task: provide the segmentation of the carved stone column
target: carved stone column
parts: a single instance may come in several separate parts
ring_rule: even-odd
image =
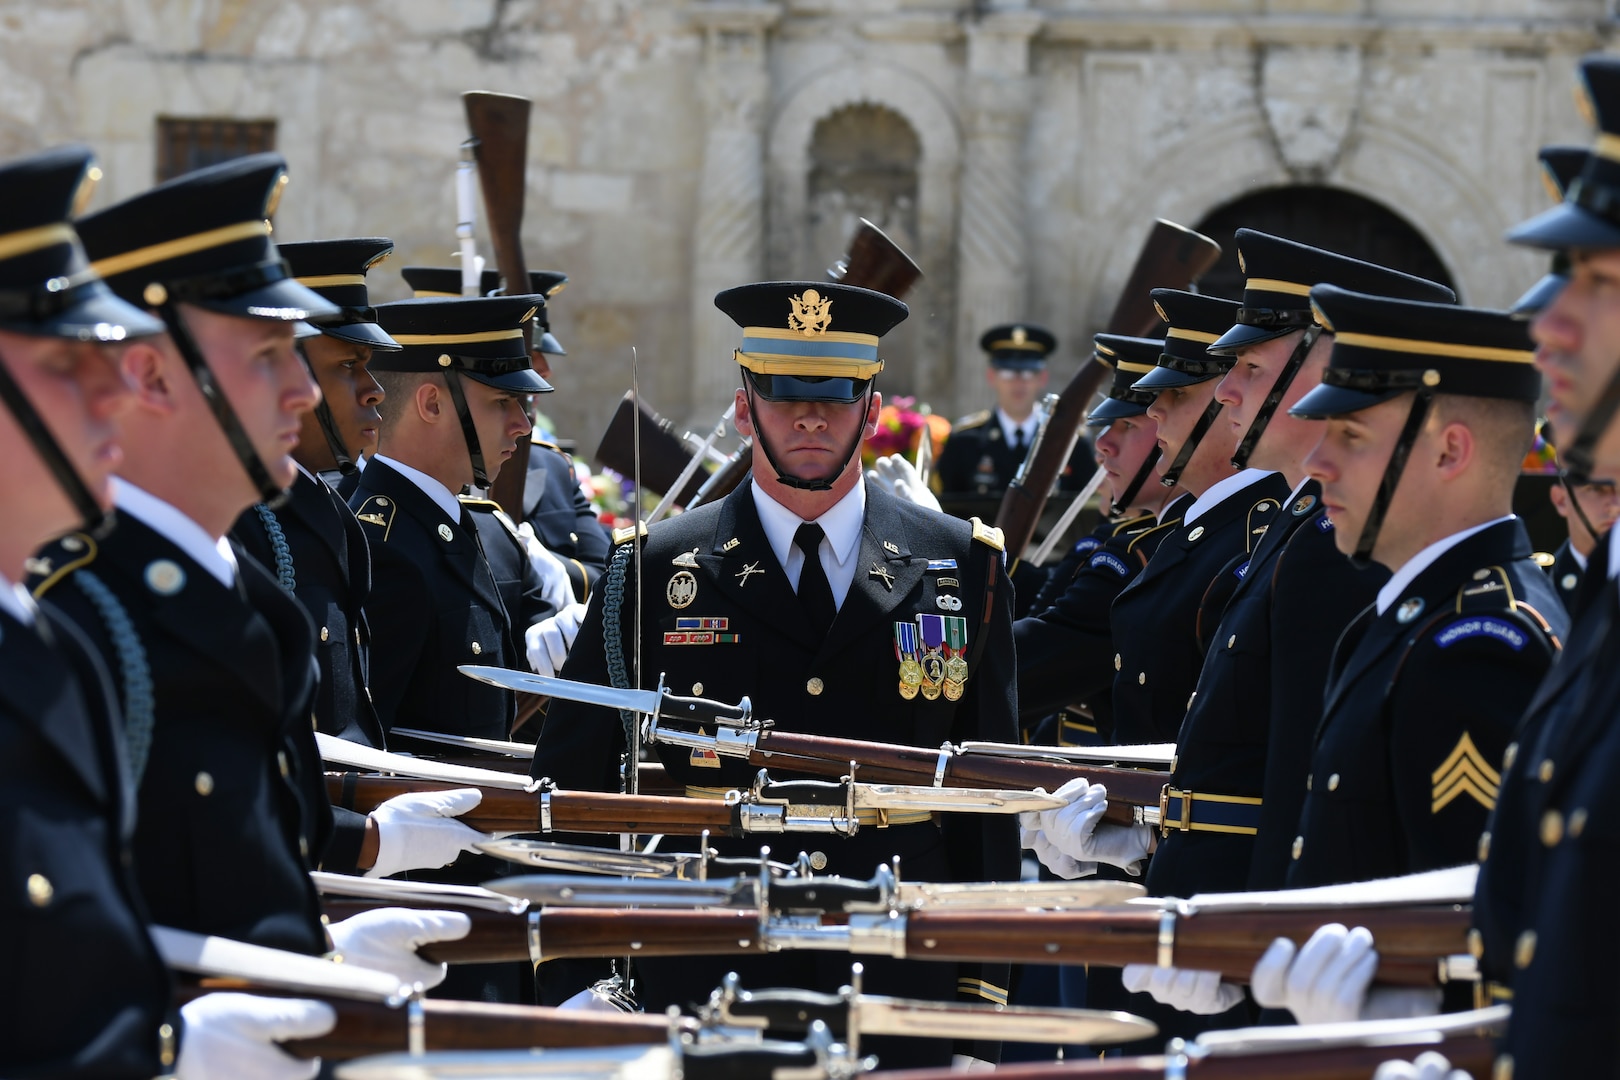
[[[1032,100],[1028,44],[1042,23],[1042,16],[1005,2],[967,29],[967,78],[963,94],[962,122],[964,137],[958,240],[957,323],[954,396],[957,414],[979,406],[984,358],[976,346],[980,332],[997,322],[1027,318],[1029,246],[1023,177],[1024,148]]]
[[[713,298],[720,290],[760,279],[764,274],[765,204],[763,127],[768,104],[767,33],[782,15],[779,4],[759,2],[697,2],[689,9],[691,18],[704,34],[704,55],[700,81],[706,128],[693,247],[691,344],[692,393],[687,412],[693,420],[710,426],[729,402],[738,383],[736,367],[727,360],[740,338],[736,327],[714,307]]]

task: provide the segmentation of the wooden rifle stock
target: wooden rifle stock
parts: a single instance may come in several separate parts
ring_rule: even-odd
[[[506,294],[519,295],[530,292],[530,279],[523,254],[521,237],[526,187],[527,143],[531,109],[529,98],[473,90],[462,95],[478,171],[495,258]],[[519,439],[515,452],[492,480],[490,495],[515,521],[524,520],[523,497],[531,445],[528,439]],[[532,320],[523,327],[525,349],[532,357]]]
[[[639,426],[642,451],[642,484],[651,490],[666,494],[676,482],[694,453],[675,432],[673,423],[643,403],[637,404],[634,392],[626,392],[595,451],[594,461],[627,477],[635,476],[634,427]],[[703,473],[699,473],[690,478],[675,500],[675,505],[685,506],[695,497],[703,482]]]
[[[570,791],[552,793],[550,801],[551,831],[599,833],[638,832],[696,836],[705,831],[728,836],[733,830],[734,808],[721,801],[678,797]],[[366,814],[386,800],[402,794],[453,790],[467,786],[392,776],[327,773],[327,791],[332,804]],[[542,832],[540,793],[485,788],[480,805],[457,819],[484,832]]]
[[[431,899],[377,900],[328,895],[321,898],[323,916],[334,923],[365,912],[386,908],[406,907],[438,911],[455,911],[470,917],[471,928],[467,936],[453,941],[433,942],[419,947],[416,954],[428,962],[453,964],[494,963],[530,960],[530,952],[526,914],[494,910],[472,905],[459,905]]]
[[[1133,807],[1159,807],[1161,791],[1169,781],[1169,773],[1075,763],[1031,760],[975,754],[951,754],[941,781],[944,787],[984,787],[1025,790],[1043,787],[1050,793],[1075,776],[1106,785],[1110,797],[1106,821],[1123,824],[1134,823]],[[815,736],[770,729],[760,735],[755,752],[749,758],[750,764],[837,778],[849,773],[851,760],[857,763],[855,779],[870,783],[933,784],[941,751],[926,748]]]
[[[1066,385],[1045,427],[1045,436],[1020,480],[1008,486],[994,524],[1003,531],[1006,551],[1014,558],[1020,558],[1030,541],[1057,476],[1067,461],[1070,447],[1087,412],[1090,401],[1109,369],[1090,356]],[[1168,221],[1157,219],[1138,257],[1104,332],[1135,337],[1149,334],[1159,323],[1150,295],[1153,288],[1186,288],[1217,262],[1222,251],[1219,245],[1209,238]]]
[[[1318,928],[1332,921],[1370,929],[1380,958],[1375,981],[1382,985],[1433,986],[1439,983],[1441,959],[1465,952],[1472,909],[1459,905],[1440,906],[1334,906],[1256,911],[1203,911],[1175,918],[1172,963],[1178,968],[1217,971],[1228,980],[1246,983],[1257,961],[1276,937],[1288,937],[1301,946]],[[1013,962],[1092,964],[1114,967],[1158,962],[1161,920],[1158,910],[1120,907],[1058,912],[998,912],[993,920],[981,913],[920,910],[909,915],[906,932],[908,958],[967,961],[997,958]]]
[[[733,491],[750,475],[752,466],[752,442],[748,441],[722,465],[713,472],[686,506],[689,509],[722,499]]]
[[[433,999],[422,1000],[427,1051],[443,1051],[581,1047],[619,1045],[667,1044],[672,1026],[668,1017],[564,1010],[547,1007]],[[320,997],[337,1013],[337,1024],[326,1036],[282,1042],[283,1048],[296,1057],[342,1061],[377,1054],[406,1051],[408,1044],[408,1010],[378,1002]],[[233,980],[206,980],[203,984],[181,987],[175,997],[182,1002],[219,990],[309,999],[318,995],[292,991],[268,990]],[[696,1031],[697,1023],[689,1018],[676,1020],[677,1030]]]
[[[1268,1048],[1249,1053],[1231,1053],[1192,1058],[1185,1063],[1186,1074],[1199,1080],[1368,1080],[1383,1062],[1396,1059],[1410,1060],[1425,1051],[1440,1050],[1453,1065],[1479,1080],[1490,1079],[1495,1057],[1494,1039],[1484,1035],[1451,1036],[1438,1043],[1429,1040],[1387,1041],[1361,1046],[1308,1046],[1295,1049]],[[996,1070],[998,1080],[1161,1080],[1172,1073],[1172,1061],[1162,1055],[1103,1059],[1085,1059],[1073,1062],[1001,1065]],[[960,1080],[961,1072],[945,1069],[915,1069],[865,1073],[862,1080]]]

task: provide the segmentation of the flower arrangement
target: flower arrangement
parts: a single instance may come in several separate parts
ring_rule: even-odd
[[[935,414],[927,403],[918,404],[915,397],[899,396],[886,403],[879,412],[876,434],[863,445],[862,458],[864,467],[871,467],[877,458],[899,453],[914,461],[922,432],[926,430],[931,440],[932,456],[937,459],[951,430],[951,423],[942,416]]]
[[[584,459],[574,458],[575,473],[586,496],[602,525],[610,531],[633,524],[628,493],[633,493],[633,487],[626,478],[609,469],[593,474]]]
[[[1521,473],[1536,475],[1556,475],[1559,470],[1558,456],[1554,447],[1544,436],[1539,425],[1533,443],[1521,466]]]

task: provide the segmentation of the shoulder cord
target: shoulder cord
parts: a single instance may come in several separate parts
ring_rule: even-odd
[[[110,589],[88,570],[80,569],[73,574],[73,579],[97,611],[106,627],[117,659],[124,700],[123,726],[133,784],[138,790],[151,748],[154,719],[154,694],[150,667],[138,634],[125,609]]]
[[[278,584],[289,593],[294,593],[296,586],[295,568],[288,543],[283,529],[274,511],[263,502],[255,504],[254,508],[265,530],[272,548]]]
[[[626,669],[622,636],[621,613],[627,569],[635,542],[620,545],[614,553],[603,579],[603,621],[604,643],[611,684],[617,689],[631,689]],[[619,712],[627,748],[633,745],[632,732],[637,719],[633,711],[620,708]]]

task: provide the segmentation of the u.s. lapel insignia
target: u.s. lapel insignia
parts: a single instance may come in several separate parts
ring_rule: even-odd
[[[686,568],[696,568],[698,564],[695,557],[697,549],[696,548],[691,551],[684,551],[678,554],[672,561],[673,566]]]
[[[899,548],[895,543],[889,540],[885,540],[881,542],[884,550],[894,555],[899,555]]]
[[[453,533],[451,527],[447,524],[441,523],[438,527],[438,534],[443,541],[450,542],[453,538]]]
[[[739,582],[739,587],[745,586],[750,575],[765,573],[759,567],[759,561],[755,561],[744,565],[741,571],[734,575]]]
[[[721,550],[728,553],[735,548],[740,545],[740,539],[736,537],[732,537],[723,544]]]
[[[161,559],[148,564],[144,572],[144,579],[149,588],[158,595],[169,596],[176,594],[185,586],[186,574],[183,568],[171,560]]]
[[[1419,597],[1414,597],[1403,602],[1397,610],[1396,615],[1397,621],[1403,624],[1409,623],[1419,616],[1424,608],[1424,600]]]
[[[686,608],[695,600],[697,593],[697,583],[695,578],[688,570],[681,570],[671,577],[666,588],[666,597],[670,607],[678,610]]]
[[[869,571],[869,576],[880,579],[885,586],[886,590],[892,591],[894,579],[892,574],[884,567],[880,564],[874,562]]]

